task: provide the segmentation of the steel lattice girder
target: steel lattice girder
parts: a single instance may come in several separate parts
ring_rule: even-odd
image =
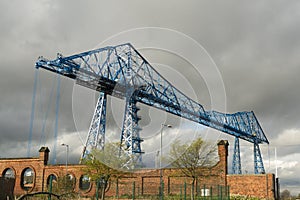
[[[93,116],[89,129],[88,136],[81,156],[81,160],[87,156],[94,149],[102,149],[104,148],[105,140],[105,136],[106,116],[106,108],[107,98],[106,94],[101,92],[98,99]]]
[[[235,137],[234,151],[232,165],[232,173],[235,174],[242,174],[241,165],[240,155],[240,151],[239,138],[237,137]]]
[[[201,124],[221,131],[255,144],[254,148],[255,164],[255,172],[260,174],[264,170],[258,143],[269,143],[260,125],[253,112],[240,112],[232,114],[227,114],[214,111],[205,111],[202,105],[189,98],[173,86],[156,71],[139,53],[130,43],[114,46],[110,46],[65,57],[58,55],[56,59],[50,60],[40,57],[36,63],[36,68],[40,67],[76,80],[76,83],[92,89],[98,91],[124,99],[135,99],[135,101],[148,105]],[[130,89],[131,96],[127,93]]]
[[[131,44],[123,44],[116,46],[110,46],[66,57],[59,55],[57,59],[53,60],[48,60],[40,57],[36,64],[37,68],[41,67],[54,72],[58,73],[76,80],[78,84],[84,85],[86,87],[112,95],[121,98],[126,98],[126,92],[127,88],[136,91],[136,100],[140,102],[163,110],[179,116],[216,129],[253,143],[269,143],[253,112],[240,112],[232,114],[226,114],[213,111],[205,111],[202,105],[194,101],[185,95],[173,86],[158,73],[139,53]]]
[[[139,120],[141,119],[138,115],[137,113],[139,109],[136,104],[138,102],[129,96],[126,100],[125,107],[125,111],[123,121],[123,125],[122,129],[120,147],[120,151],[123,151],[126,155],[131,156],[132,159],[129,161],[132,163],[128,163],[128,166],[140,165],[142,163],[142,159],[141,154],[145,152],[142,152],[140,143],[143,141],[140,137],[140,133],[141,129],[138,124]]]
[[[254,173],[257,174],[265,174],[265,171],[262,158],[260,150],[258,143],[254,143],[254,149],[253,147],[254,153]]]

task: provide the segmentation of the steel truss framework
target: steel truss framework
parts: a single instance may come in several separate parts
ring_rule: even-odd
[[[218,130],[254,144],[255,163],[255,173],[265,173],[259,149],[259,144],[264,143],[269,143],[260,125],[253,112],[239,112],[232,114],[227,114],[214,111],[206,111],[202,105],[189,98],[171,84],[155,70],[131,44],[127,43],[121,45],[105,47],[81,53],[66,57],[59,55],[55,60],[50,60],[40,57],[36,63],[37,68],[43,68],[76,80],[76,83],[97,91],[126,100],[126,111],[124,115],[123,126],[121,137],[121,148],[123,145],[130,155],[141,154],[140,144],[141,140],[138,133],[138,121],[136,105],[137,102],[151,106],[195,122]]]
[[[138,110],[140,109],[136,106],[137,102],[134,98],[126,98],[125,110],[123,124],[121,136],[120,149],[121,150],[127,154],[127,155],[132,157],[132,162],[134,163],[128,163],[128,166],[133,166],[132,164],[136,165],[141,163],[142,159],[141,155],[143,152],[141,149],[141,144],[139,144],[143,141],[140,137],[140,133],[141,129],[138,124],[139,120],[141,119],[137,114]]]
[[[241,168],[240,151],[239,138],[237,137],[235,137],[234,151],[233,155],[232,168],[232,173],[235,174],[242,174]]]
[[[104,147],[105,141],[105,137],[106,117],[106,111],[107,97],[105,93],[100,92],[100,93],[95,109],[92,120],[90,125],[87,139],[81,156],[80,161],[81,162],[83,158],[84,158],[94,149],[103,149]]]

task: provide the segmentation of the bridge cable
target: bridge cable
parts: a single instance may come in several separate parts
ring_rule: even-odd
[[[34,118],[35,110],[35,102],[37,86],[38,76],[38,69],[35,69],[34,82],[33,92],[32,101],[31,109],[30,124],[28,140],[27,153],[27,157],[30,157],[31,155],[31,146],[33,127]]]
[[[42,127],[41,134],[40,143],[38,144],[42,145],[42,143],[45,147],[46,141],[46,136],[45,132],[46,124],[48,117],[49,111],[51,107],[52,98],[53,96],[55,83],[55,79],[54,78],[53,82],[49,97],[49,103],[48,103],[46,111],[44,117]]]
[[[61,80],[60,75],[59,73],[57,76],[57,88],[56,93],[57,91],[56,97],[56,101],[55,118],[55,125],[54,134],[54,138],[53,153],[52,164],[56,164],[56,151],[57,143],[58,127],[58,118],[59,110],[60,94],[60,84]]]

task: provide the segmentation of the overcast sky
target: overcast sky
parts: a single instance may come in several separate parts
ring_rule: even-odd
[[[29,134],[32,95],[34,82],[35,62],[40,55],[49,58],[55,58],[57,52],[70,55],[119,41],[135,43],[146,58],[161,73],[173,84],[206,107],[231,113],[241,111],[254,111],[271,144],[261,146],[266,172],[275,173],[275,147],[277,151],[277,166],[282,189],[288,189],[294,193],[299,194],[300,178],[300,125],[299,121],[300,83],[300,0],[283,1],[272,0],[266,1],[197,1],[141,1],[127,0],[123,1],[25,0],[0,0],[0,7],[0,134],[0,157],[26,157]],[[74,81],[63,78],[61,82],[61,95],[57,145],[57,163],[64,163],[65,148],[60,146],[62,142],[70,144],[70,160],[76,161],[82,149],[81,137],[85,141],[86,130],[93,111],[92,106],[88,106],[82,94],[90,92],[74,85]],[[33,136],[30,144],[33,157],[41,145],[48,145],[52,151],[54,136],[56,75],[39,69]],[[150,149],[159,131],[160,120],[181,121],[164,114],[157,114],[157,111],[146,108],[142,112],[142,124],[147,132],[154,132],[145,134],[149,143],[142,143],[146,149]],[[195,47],[187,44],[192,41],[203,46],[202,53],[210,56],[214,70],[211,75],[205,74],[205,67],[191,65],[193,58],[202,58]],[[251,144],[242,142],[241,146],[243,171],[253,172],[253,163],[247,162],[247,155],[252,155]],[[198,126],[184,121],[181,126],[174,127],[177,136],[197,128],[201,131]],[[108,132],[119,138],[117,116],[109,117]],[[174,49],[155,50],[142,48],[155,47],[160,48],[159,43],[166,39],[173,40]],[[158,33],[146,27],[157,27],[165,38],[156,39]],[[216,139],[229,139],[232,151],[232,138],[222,133]],[[182,54],[174,53],[179,43],[184,50]],[[119,100],[111,99],[117,103],[121,110],[123,104]],[[193,72],[195,66],[199,74],[198,79]],[[143,32],[131,30],[143,27]],[[170,130],[166,130],[165,135],[172,134]],[[41,132],[43,125],[45,125],[45,132]],[[180,41],[175,39],[179,36],[182,37]],[[114,113],[113,105],[110,113]]]

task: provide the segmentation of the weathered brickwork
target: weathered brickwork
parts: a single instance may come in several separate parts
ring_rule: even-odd
[[[60,177],[68,174],[72,176],[75,182],[74,191],[78,193],[82,196],[94,196],[96,191],[96,187],[95,183],[91,183],[90,187],[86,189],[82,189],[80,180],[84,173],[83,169],[85,165],[68,165],[66,170],[66,165],[48,165],[49,149],[45,147],[41,147],[39,158],[0,159],[0,172],[2,177],[10,175],[12,173],[7,173],[9,168],[13,173],[15,178],[13,195],[21,195],[30,192],[34,192],[47,191],[50,176]],[[199,168],[199,176],[196,181],[197,188],[207,188],[214,187],[218,185],[223,186],[230,186],[230,190],[231,194],[254,196],[273,199],[274,194],[273,190],[274,178],[273,174],[261,175],[227,175],[228,141],[220,141],[218,144],[218,150],[219,160],[216,165],[208,168]],[[160,170],[141,170],[120,179],[116,182],[111,183],[107,195],[112,196],[130,195],[133,191],[137,195],[149,195],[158,194],[160,183]],[[164,194],[178,194],[182,189],[184,182],[189,186],[193,179],[183,176],[178,169],[164,169],[162,178],[164,183]],[[27,168],[34,172],[34,176],[28,180],[24,180],[24,173]],[[136,188],[133,190],[133,183]]]
[[[258,197],[268,199],[274,199],[275,192],[274,194],[275,187],[274,182],[275,184],[275,178],[274,174],[249,175],[247,174],[245,175],[227,175],[227,182],[229,186],[230,184],[230,193],[233,195],[241,195],[251,197]]]

